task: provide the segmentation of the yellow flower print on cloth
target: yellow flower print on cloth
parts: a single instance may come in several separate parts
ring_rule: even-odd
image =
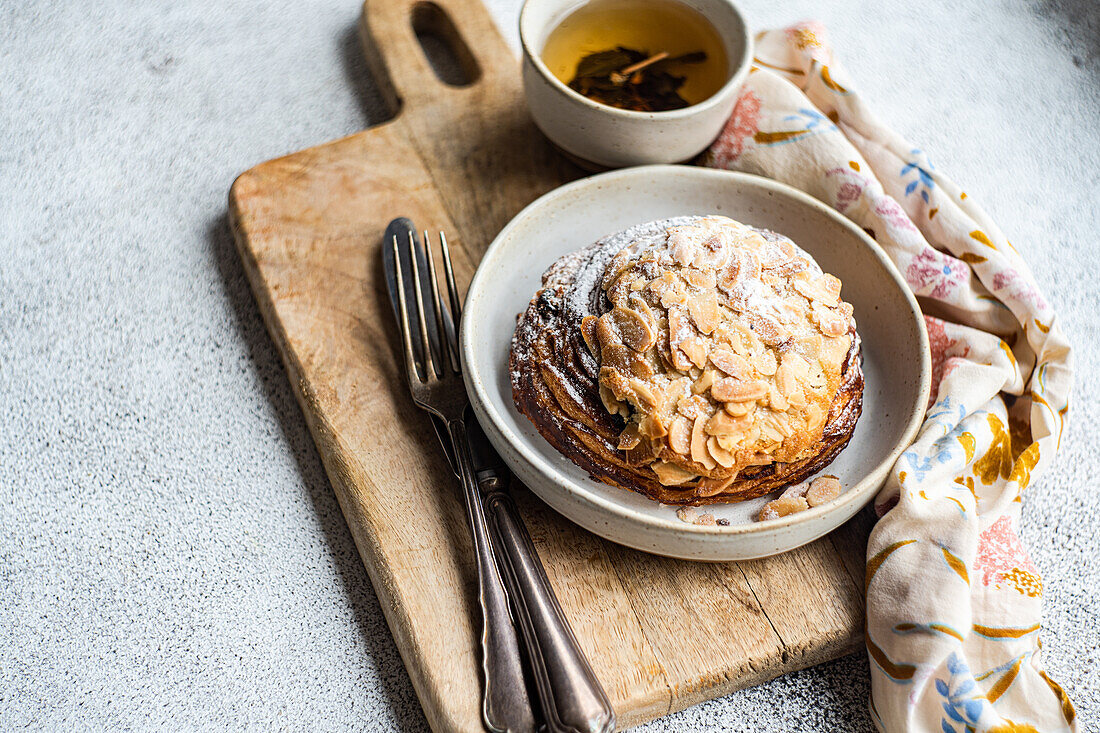
[[[1072,378],[1071,349],[1025,262],[990,217],[921,150],[879,121],[835,60],[822,25],[811,23],[758,34],[754,64],[729,122],[704,159],[707,165],[755,173],[788,183],[832,205],[879,241],[917,295],[949,318],[926,317],[933,355],[933,393],[920,434],[899,460],[874,505],[881,516],[869,540],[866,582],[868,650],[872,680],[871,714],[878,728],[888,731],[1071,731],[1077,728],[1073,706],[1061,687],[1043,671],[1039,635],[1043,581],[1017,535],[1022,496],[1057,453],[1066,421]]]

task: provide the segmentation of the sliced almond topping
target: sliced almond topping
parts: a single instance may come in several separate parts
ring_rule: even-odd
[[[649,304],[646,302],[645,298],[638,294],[632,294],[629,298],[629,303],[632,309],[636,311],[646,322],[650,329],[656,331],[658,327],[657,322],[657,318]]]
[[[717,495],[729,487],[737,477],[736,472],[728,477],[702,478],[697,484],[699,495],[705,497]]]
[[[834,337],[845,335],[849,330],[849,326],[847,319],[835,314],[830,317],[819,320],[819,325],[823,334]]]
[[[716,376],[715,371],[708,369],[703,372],[703,374],[696,381],[692,387],[692,392],[696,394],[701,394],[710,389]]]
[[[681,467],[675,464],[659,461],[657,461],[651,464],[651,468],[657,476],[659,482],[663,485],[681,485],[695,478],[696,474]]]
[[[771,376],[775,374],[778,367],[778,362],[774,354],[769,350],[765,349],[757,353],[752,360],[752,364],[762,375]]]
[[[625,248],[616,254],[606,268],[601,287],[605,290],[609,289],[632,264],[632,253]]]
[[[751,324],[753,333],[762,342],[768,346],[775,347],[780,345],[787,341],[790,337],[789,333],[780,325],[770,319],[763,317],[753,313],[749,313],[745,315]]]
[[[729,257],[729,249],[726,245],[725,238],[722,233],[715,233],[703,240],[697,247],[694,258],[694,265],[700,268],[717,269],[725,265]]]
[[[788,401],[791,408],[804,408],[808,403],[808,397],[805,391],[800,386],[795,388],[794,392],[785,396]]]
[[[707,440],[707,450],[716,462],[726,468],[732,467],[736,460],[734,455],[730,452],[721,447],[717,439],[713,436]]]
[[[650,414],[644,417],[639,424],[639,430],[642,435],[655,440],[663,437],[668,433],[665,427],[660,421],[657,415]]]
[[[670,353],[670,360],[673,367],[677,370],[683,372],[687,372],[692,366],[692,362],[685,352],[679,348],[673,348]]]
[[[629,408],[618,400],[614,395],[612,390],[601,384],[599,390],[601,401],[608,412],[613,415],[620,414],[624,416],[629,415]]]
[[[806,297],[829,307],[836,306],[839,302],[841,284],[839,280],[833,276],[827,274],[819,276],[807,271],[803,271],[791,278],[792,285],[798,292]]]
[[[592,315],[583,316],[581,323],[581,333],[586,345],[593,356],[599,357],[600,353],[600,349],[596,331],[597,317]]]
[[[705,339],[698,336],[691,336],[680,342],[679,347],[694,365],[701,368],[706,365],[709,352],[709,342]]]
[[[816,478],[811,482],[810,486],[805,495],[806,500],[809,506],[818,506],[834,499],[840,495],[842,487],[839,480],[834,476],[829,475]]]
[[[785,436],[775,426],[772,422],[768,421],[760,422],[761,438],[768,444],[778,444],[783,442]]]
[[[669,426],[668,441],[670,448],[677,453],[684,455],[690,455],[691,447],[692,421],[681,415],[673,419]]]
[[[654,476],[694,498],[720,494],[746,466],[796,462],[812,456],[832,403],[852,341],[851,306],[840,300],[840,281],[821,272],[808,257],[783,237],[762,234],[718,216],[668,230],[667,237],[652,244],[640,242],[616,255],[605,275],[603,292],[611,309],[599,318],[589,316],[579,324],[585,344],[600,360],[600,396],[611,413],[624,416],[629,424],[616,438],[631,465],[657,465]]]
[[[761,250],[761,264],[763,269],[774,269],[786,264],[791,260],[799,256],[793,244],[789,241],[785,239],[778,239],[765,243]]]
[[[687,302],[687,306],[692,319],[700,331],[704,334],[711,334],[723,319],[716,292],[710,291],[698,295]]]
[[[776,413],[771,416],[771,423],[780,434],[785,438],[789,438],[795,433],[791,426],[788,418],[780,413]]]
[[[692,326],[687,314],[682,308],[677,307],[673,307],[668,309],[668,322],[670,345],[677,348],[684,339],[697,334]]]
[[[840,280],[831,274],[825,273],[816,281],[822,291],[829,294],[828,300],[822,301],[831,306],[838,305],[842,285]]]
[[[625,345],[638,352],[644,352],[653,346],[656,341],[656,334],[644,318],[635,311],[626,308],[616,307],[609,313]]]
[[[731,376],[746,379],[751,376],[751,367],[749,362],[743,357],[735,353],[728,347],[718,347],[711,350],[709,357],[711,361],[724,372]]]
[[[777,519],[798,512],[803,511],[809,508],[807,501],[804,497],[798,496],[788,496],[776,499],[769,502],[763,507],[758,516],[758,521],[763,521]]]
[[[630,288],[637,277],[627,274],[615,281],[610,288],[606,290],[606,294],[609,301],[613,303],[623,303],[631,291]]]
[[[620,344],[621,340],[609,315],[605,314],[597,319],[595,331],[600,344],[605,347],[612,344]]]
[[[710,404],[708,400],[701,395],[691,395],[681,399],[677,405],[677,411],[682,415],[693,420],[699,416],[709,417],[710,411]]]
[[[694,422],[691,437],[691,456],[692,460],[705,466],[710,470],[715,467],[715,463],[707,450],[707,436],[705,430],[707,419],[706,417],[698,417]]]
[[[658,301],[665,291],[672,287],[676,284],[677,279],[673,273],[666,271],[656,278],[651,280],[647,286],[648,290]]]
[[[636,378],[632,378],[628,382],[629,387],[632,394],[628,393],[627,397],[635,406],[639,411],[650,412],[656,410],[658,403],[657,397],[647,384],[641,380]],[[634,399],[630,399],[633,395]]]
[[[630,373],[636,377],[642,379],[647,379],[653,376],[655,373],[654,367],[647,358],[643,355],[635,352],[630,364]]]
[[[622,344],[612,343],[604,346],[600,356],[600,363],[601,367],[617,370],[623,373],[629,373],[635,354]]]
[[[601,368],[608,368],[619,371],[624,376],[631,376],[641,379],[647,379],[654,374],[653,367],[644,356],[620,344],[611,344],[605,346],[600,356]]]
[[[816,358],[820,353],[826,340],[821,334],[814,332],[799,337],[794,341],[797,345],[799,353],[808,359]]]
[[[664,291],[660,297],[660,304],[666,309],[675,306],[682,306],[686,303],[687,297],[681,288],[672,287]]]
[[[812,402],[806,405],[806,418],[807,428],[812,434],[820,431],[823,427],[825,419],[825,412],[822,407]]]
[[[772,409],[781,412],[785,412],[790,408],[790,404],[784,395],[778,388],[773,386],[773,387],[769,389],[768,397],[769,405]]]
[[[694,287],[704,290],[710,290],[714,288],[716,284],[716,280],[714,272],[710,270],[701,270],[693,268],[689,268],[684,270],[682,274],[687,282]]]
[[[706,432],[711,435],[728,436],[735,438],[745,435],[752,429],[753,423],[752,418],[748,416],[740,418],[735,418],[723,410],[719,410],[707,421]]]
[[[716,380],[711,388],[711,394],[713,398],[721,402],[750,402],[766,397],[768,390],[768,386],[765,382],[753,380],[747,381],[731,377]]]
[[[743,416],[753,409],[755,403],[749,402],[735,402],[731,401],[723,403],[723,409],[732,416],[737,417]]]
[[[619,436],[617,448],[624,451],[629,450],[637,446],[641,441],[641,436],[639,432],[638,427],[635,423],[629,423]]]
[[[611,391],[614,396],[615,400],[622,401],[626,399],[627,393],[631,391],[628,383],[628,379],[621,371],[604,365],[600,370],[599,379],[601,386],[605,386]]]
[[[788,352],[783,355],[781,363],[775,376],[777,385],[788,399],[799,389],[798,383],[808,379],[810,365],[804,358],[794,352]]]
[[[818,355],[822,362],[831,365],[836,365],[837,369],[837,374],[842,369],[844,361],[851,346],[851,338],[837,337],[839,338],[828,338],[822,339],[821,349]]]
[[[669,230],[668,243],[672,256],[676,262],[685,267],[691,266],[695,258],[698,248],[689,230],[685,227],[677,227]]]

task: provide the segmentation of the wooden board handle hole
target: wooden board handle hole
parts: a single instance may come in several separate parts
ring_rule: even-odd
[[[481,77],[481,69],[476,59],[446,11],[436,3],[425,0],[414,5],[411,10],[411,25],[425,57],[436,76],[442,83],[454,87],[463,87],[471,85]]]

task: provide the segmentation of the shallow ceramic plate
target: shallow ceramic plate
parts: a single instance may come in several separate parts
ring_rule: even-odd
[[[810,542],[842,524],[867,504],[884,481],[894,461],[915,437],[928,399],[931,373],[928,339],[917,303],[885,253],[863,232],[829,207],[792,188],[761,177],[695,167],[655,165],[620,170],[583,179],[548,193],[520,212],[491,244],[468,290],[461,334],[465,378],[472,405],[489,438],[519,479],[553,508],[581,526],[605,538],[641,550],[680,558],[715,561],[745,559],[780,553]],[[862,344],[865,385],[863,411],[849,445],[823,472],[837,475],[846,491],[833,502],[776,520],[757,523],[754,518],[769,497],[702,509],[730,521],[730,527],[691,525],[677,518],[675,508],[596,481],[549,445],[513,404],[508,367],[510,343],[516,320],[540,286],[542,273],[554,260],[611,233],[639,223],[674,216],[714,213],[787,235],[843,282],[842,297],[853,305]]]

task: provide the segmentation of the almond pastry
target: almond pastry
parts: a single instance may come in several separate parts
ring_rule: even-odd
[[[553,446],[598,479],[669,504],[692,505],[747,500],[797,482],[825,467],[848,442],[861,409],[863,383],[859,342],[851,306],[841,299],[841,283],[787,238],[719,216],[674,218],[638,226],[605,238],[554,263],[516,329],[510,354],[514,402]],[[828,501],[836,487],[823,484],[808,502]]]

